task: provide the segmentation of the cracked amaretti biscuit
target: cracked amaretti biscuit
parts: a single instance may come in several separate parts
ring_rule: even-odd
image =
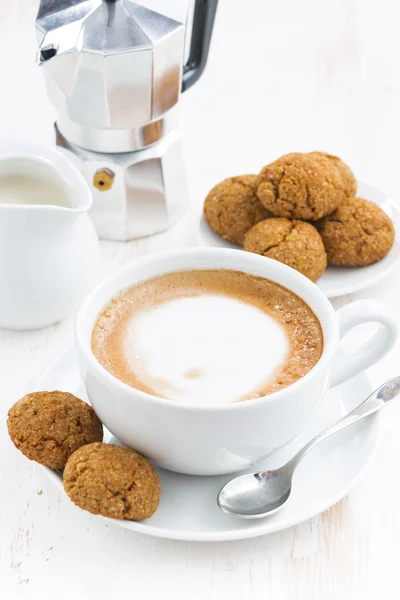
[[[103,427],[93,408],[70,393],[58,391],[47,392],[43,391],[28,394],[14,404],[8,413],[7,425],[9,434],[15,446],[28,458],[51,468],[58,469],[63,469],[70,455],[85,444],[103,441]]]
[[[69,459],[65,468],[63,476],[65,491],[73,502],[81,508],[93,513],[116,519],[138,520],[148,518],[157,510],[160,499],[160,485],[158,475],[147,459],[133,450],[122,446],[117,446],[110,444],[94,443],[85,446],[76,451]]]
[[[329,264],[345,266],[365,266],[379,261],[385,257],[393,245],[395,234],[393,225],[390,219],[382,209],[374,203],[359,197],[347,199],[337,208],[335,212],[318,222],[317,226],[323,240],[327,255]]]
[[[335,210],[346,196],[342,177],[334,162],[322,155],[295,153],[284,156],[264,167],[258,177],[258,185],[257,194],[264,207],[276,216],[305,220],[315,221],[329,214]]]
[[[355,197],[357,190],[357,182],[355,177],[352,171],[349,166],[345,163],[338,157],[324,152],[315,151],[308,154],[312,156],[321,157],[325,157],[335,165],[340,173],[344,185],[344,189],[346,196],[351,197]]]
[[[271,218],[257,224],[247,233],[244,243],[244,250],[259,254],[279,261],[295,269],[313,281],[317,280],[323,273],[327,265],[327,258],[321,237],[313,225],[299,220],[290,220],[286,218]]]
[[[255,224],[271,215],[263,206],[257,196],[257,175],[244,175],[226,179],[215,186],[206,197],[204,204],[204,215],[208,224],[219,236],[236,244],[243,245],[244,236]]]

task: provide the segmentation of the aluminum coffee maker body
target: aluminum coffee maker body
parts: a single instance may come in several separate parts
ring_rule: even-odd
[[[80,168],[92,192],[94,200],[91,216],[100,238],[116,240],[134,239],[169,229],[184,213],[189,202],[180,134],[177,128],[177,106],[181,93],[189,88],[200,76],[206,64],[218,0],[195,0],[194,13],[188,59],[184,65],[186,23],[175,20],[129,0],[41,0],[36,22],[37,38],[39,46],[37,61],[44,71],[49,99],[57,109],[56,136],[57,144],[68,151]]]

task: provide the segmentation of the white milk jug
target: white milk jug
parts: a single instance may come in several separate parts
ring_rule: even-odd
[[[4,144],[0,144],[0,327],[19,330],[40,328],[59,321],[69,315],[79,304],[85,294],[96,281],[99,263],[98,239],[87,213],[93,203],[88,186],[76,168],[68,158],[55,149],[24,143]]]

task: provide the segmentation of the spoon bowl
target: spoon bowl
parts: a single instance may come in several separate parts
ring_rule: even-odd
[[[246,519],[256,519],[265,515],[266,513],[271,514],[277,511],[289,498],[291,491],[291,479],[282,471],[267,471],[269,472],[247,474],[236,478],[230,481],[221,491],[218,497],[218,503],[220,508],[226,513]]]

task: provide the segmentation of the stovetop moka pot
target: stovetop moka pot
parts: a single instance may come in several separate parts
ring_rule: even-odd
[[[132,0],[41,0],[36,22],[39,49],[37,59],[45,73],[48,95],[57,110],[56,134],[57,144],[73,154],[92,192],[94,201],[91,216],[100,237],[104,239],[129,240],[159,232],[172,226],[184,213],[188,202],[188,195],[180,134],[176,126],[176,107],[181,93],[188,89],[200,76],[206,64],[218,0],[195,0],[194,12],[188,61],[184,63],[186,24],[149,9]]]

